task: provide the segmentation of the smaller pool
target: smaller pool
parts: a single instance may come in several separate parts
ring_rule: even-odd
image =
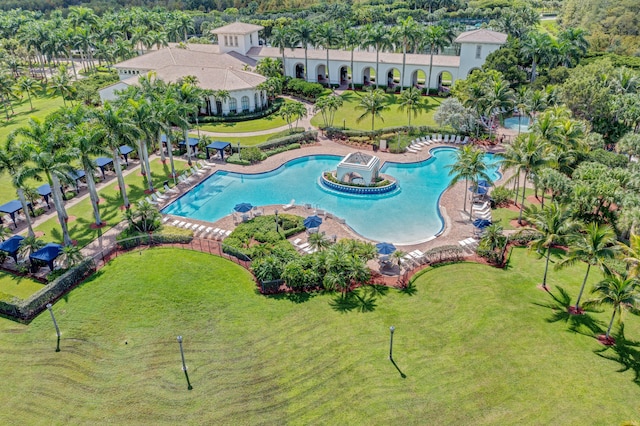
[[[513,116],[515,117],[506,118],[504,121],[504,127],[507,129],[514,130],[522,132],[528,132],[529,130],[530,121],[529,117],[523,116]]]

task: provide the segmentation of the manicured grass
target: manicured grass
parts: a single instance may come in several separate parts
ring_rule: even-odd
[[[27,277],[23,277],[3,272],[0,272],[0,300],[6,301],[10,301],[15,297],[22,299],[26,299],[34,293],[42,288],[44,285]]]
[[[227,137],[219,137],[215,140],[220,140],[231,143],[235,145],[238,143],[243,147],[255,146],[270,140],[276,139],[287,136],[291,134],[289,130],[278,132],[268,134],[249,137],[235,137],[231,136]],[[301,127],[294,127],[294,132],[303,132],[305,129]]]
[[[14,130],[25,125],[30,117],[36,117],[43,119],[50,114],[63,106],[62,98],[58,96],[48,96],[32,98],[34,110],[30,110],[30,106],[26,96],[26,94],[21,102],[13,104],[14,108],[16,114],[8,121],[6,121],[3,109],[0,113],[0,143],[4,144],[7,136]],[[17,198],[15,190],[10,182],[10,177],[6,173],[0,174],[0,205]],[[37,186],[34,181],[33,186]]]
[[[250,132],[274,129],[283,126],[287,125],[287,122],[276,113],[269,116],[258,119],[232,123],[218,123],[204,124],[200,126],[201,130],[225,133],[233,133]],[[293,102],[289,100],[285,100],[285,102]]]
[[[632,343],[605,350],[592,336],[604,327],[611,311],[567,318],[563,305],[538,288],[544,263],[524,249],[514,249],[508,269],[500,270],[477,264],[463,263],[426,270],[408,293],[394,290],[363,293],[345,303],[336,295],[281,296],[269,297],[258,295],[248,273],[229,261],[188,250],[156,249],[122,255],[53,307],[62,332],[61,352],[55,353],[55,332],[46,311],[27,326],[0,319],[0,365],[5,366],[0,394],[5,409],[0,411],[1,423],[13,423],[18,412],[22,423],[46,423],[245,424],[615,424],[638,419],[638,350]],[[558,284],[575,299],[584,266],[549,273],[552,295],[562,300]],[[193,390],[187,392],[176,335],[184,335],[184,351]],[[638,318],[626,316],[625,333],[632,340],[640,335]],[[395,325],[393,358],[404,379],[389,360],[389,325]],[[60,404],[61,396],[74,404]]]
[[[68,216],[76,216],[76,219],[68,222],[69,232],[72,239],[77,241],[79,247],[83,247],[123,219],[123,213],[120,207],[122,203],[120,192],[116,190],[117,180],[114,180],[111,184],[99,191],[99,196],[105,200],[100,206],[101,219],[109,225],[98,230],[91,229],[90,225],[95,222],[90,200],[88,197],[77,204],[67,209]],[[125,181],[128,186],[127,194],[132,204],[145,198],[146,181],[144,177],[139,175],[139,166],[137,170],[126,176]],[[62,242],[62,236],[57,216],[54,216],[33,230],[44,232],[43,240],[47,241]],[[162,182],[169,179],[173,187],[172,180],[168,177],[170,173],[170,163],[163,164],[157,159],[151,163],[152,173],[155,187],[161,187]],[[181,171],[187,163],[181,160],[173,159],[177,171]]]
[[[371,130],[371,118],[369,115],[359,123],[356,122],[357,118],[363,114],[363,110],[356,109],[360,98],[365,92],[359,92],[345,91],[342,96],[344,100],[343,106],[335,113],[334,127],[342,127],[344,123],[348,129]],[[389,110],[381,112],[383,121],[376,117],[375,124],[375,129],[398,126],[403,126],[408,124],[408,116],[407,111],[399,111],[398,103],[398,95],[387,95]],[[443,100],[443,98],[433,97],[422,97],[422,112],[416,117],[412,117],[411,121],[412,125],[435,125],[433,118],[434,113]],[[311,124],[318,127],[323,125],[322,115],[318,114],[311,119]]]

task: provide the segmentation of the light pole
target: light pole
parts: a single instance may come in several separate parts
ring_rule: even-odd
[[[61,334],[56,320],[54,314],[52,310],[52,305],[53,304],[49,303],[45,306],[49,311],[56,331],[57,339],[57,343],[56,352],[60,352],[60,342]]]
[[[190,383],[190,382],[187,371],[187,367],[185,361],[182,344],[183,339],[182,336],[177,336],[177,340],[179,344],[182,362],[182,370],[184,371],[186,379],[188,386],[188,390],[192,390],[193,389]]]
[[[275,213],[275,220],[276,228],[276,232],[277,234],[279,230],[278,228],[279,224],[278,226],[278,211],[276,208]]]
[[[393,347],[393,337],[395,329],[394,325],[393,327],[392,325],[390,328],[390,343],[389,356],[389,360],[393,361],[392,353]]]

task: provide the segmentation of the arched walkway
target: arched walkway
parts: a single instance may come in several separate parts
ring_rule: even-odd
[[[375,70],[371,67],[365,67],[363,71],[363,86],[367,86],[372,84],[372,79],[374,83],[375,81]]]
[[[411,85],[414,87],[420,87],[425,86],[426,79],[426,75],[425,71],[421,70],[417,70],[412,73],[411,80]]]

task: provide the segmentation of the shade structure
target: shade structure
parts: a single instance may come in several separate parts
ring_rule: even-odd
[[[396,247],[392,244],[390,243],[382,242],[377,244],[376,243],[376,248],[379,254],[381,254],[386,255],[391,254],[396,251]]]
[[[22,209],[22,203],[18,200],[12,200],[0,206],[0,212],[9,214],[15,226],[17,229],[17,225],[16,221],[15,216],[18,211]],[[27,203],[28,206],[33,214],[33,210],[31,204]]]
[[[42,185],[37,188],[37,192],[42,196],[49,209],[50,207],[49,202],[49,198],[51,195],[51,186],[47,183]]]
[[[85,170],[79,169],[70,173],[70,177],[75,180],[76,192],[78,193],[80,192],[79,188],[78,181],[86,176]],[[63,193],[64,195],[64,190]]]
[[[220,154],[221,159],[223,160],[224,158],[224,151],[226,148],[231,146],[231,143],[222,141],[214,141],[205,147],[207,159],[210,159],[210,150],[217,150]]]
[[[486,187],[478,186],[476,187],[475,185],[471,187],[470,186],[469,191],[471,191],[475,194],[482,195],[484,195],[488,193],[488,188]]]
[[[134,151],[134,149],[127,145],[123,145],[119,147],[119,151],[122,156],[124,157],[125,161],[125,162],[128,166],[128,155]]]
[[[477,228],[482,229],[489,226],[492,222],[486,219],[484,219],[478,218],[473,221],[473,226]]]
[[[188,139],[188,143],[191,148],[196,147],[199,143],[199,139],[190,137]],[[181,148],[184,147],[186,147],[185,141],[183,140],[178,143]]]
[[[104,180],[105,178],[105,167],[113,163],[113,159],[106,157],[100,157],[95,160],[95,164],[100,168],[103,178]]]
[[[482,179],[477,182],[477,186],[479,187],[488,188],[493,185],[486,180]]]
[[[253,209],[253,205],[249,203],[240,203],[234,206],[234,210],[237,212],[244,213],[248,212]]]
[[[303,222],[304,226],[308,229],[311,228],[315,228],[319,227],[322,223],[322,219],[319,216],[315,215],[314,215],[306,217]]]
[[[15,235],[1,243],[0,244],[0,250],[5,252],[12,256],[14,260],[17,264],[17,256],[20,246],[20,244],[24,237],[20,235]]]
[[[48,243],[41,249],[35,252],[30,255],[30,260],[37,260],[41,261],[46,262],[50,269],[50,270],[54,270],[53,262],[62,252],[63,247],[59,244],[53,243]]]

